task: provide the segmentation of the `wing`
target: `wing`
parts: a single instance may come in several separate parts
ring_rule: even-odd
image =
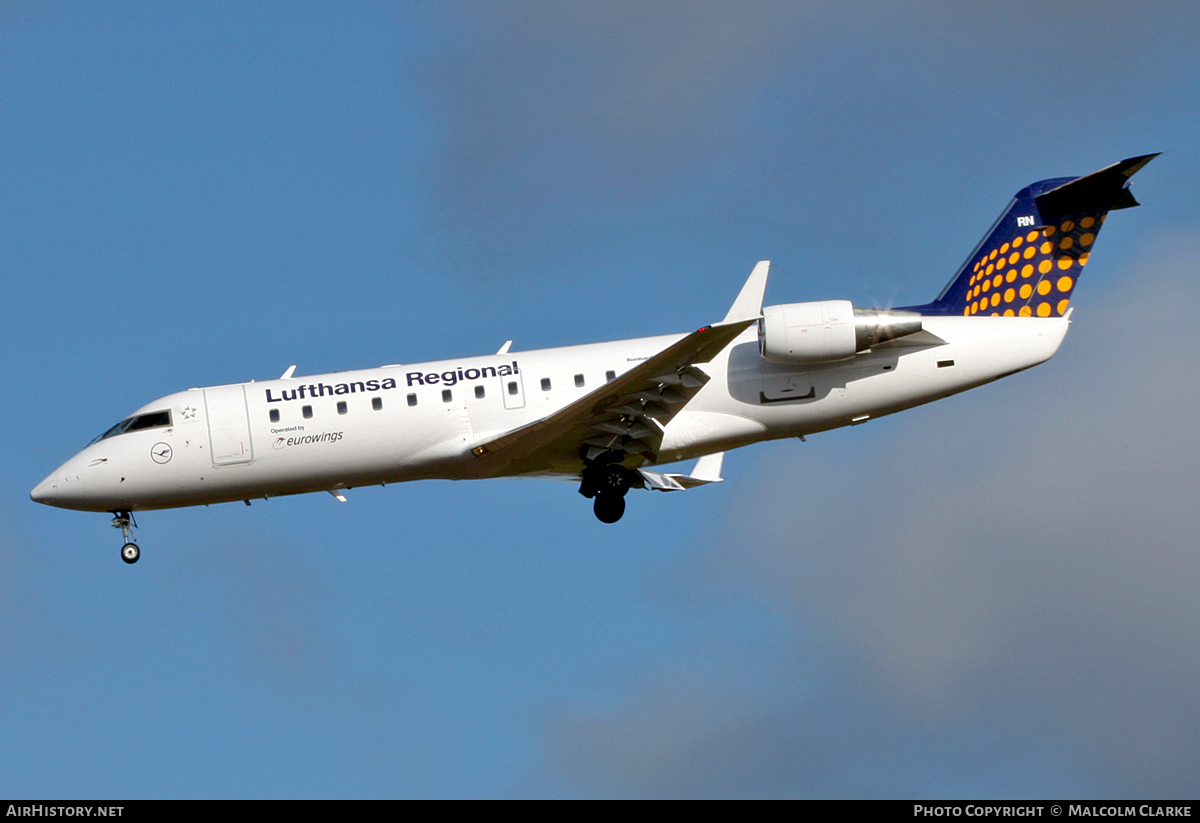
[[[635,463],[656,460],[665,426],[711,378],[697,366],[709,362],[756,320],[757,316],[706,326],[686,336],[619,377],[551,415],[472,447],[477,458],[495,463],[484,474],[516,473],[524,470],[577,472],[581,460],[591,461],[607,453],[613,463],[633,456]]]

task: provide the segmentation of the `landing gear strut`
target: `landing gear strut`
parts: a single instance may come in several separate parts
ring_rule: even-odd
[[[580,493],[587,497],[594,498],[594,513],[601,522],[614,523],[621,519],[625,510],[625,502],[624,497],[633,483],[633,472],[617,464],[592,464],[583,470]]]
[[[111,526],[121,529],[126,543],[122,546],[121,555],[123,561],[129,564],[136,563],[140,557],[140,550],[133,530],[136,524],[131,511],[115,511]]]

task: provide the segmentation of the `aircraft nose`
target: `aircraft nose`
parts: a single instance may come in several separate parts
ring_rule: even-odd
[[[29,493],[33,501],[54,507],[87,511],[102,511],[129,507],[123,499],[117,499],[113,473],[104,471],[104,467],[111,466],[108,455],[98,455],[93,451],[86,450],[71,458],[46,478]]]
[[[54,474],[44,480],[30,492],[31,499],[35,502],[50,504],[57,498],[59,481]]]

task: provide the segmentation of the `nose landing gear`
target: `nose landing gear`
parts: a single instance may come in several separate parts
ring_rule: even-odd
[[[115,511],[112,523],[113,527],[120,528],[126,541],[121,550],[121,556],[123,561],[128,564],[136,563],[140,557],[140,549],[137,543],[133,530],[136,526],[136,522],[133,518],[131,511]]]

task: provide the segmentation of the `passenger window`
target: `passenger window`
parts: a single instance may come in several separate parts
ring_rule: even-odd
[[[476,399],[483,399],[485,396],[485,387],[482,385],[477,385],[474,390]]]
[[[278,409],[271,409],[269,413],[270,421],[273,423],[278,423],[280,420],[280,413]]]
[[[574,377],[575,387],[583,387],[585,383],[584,379],[584,375],[580,374],[576,374]]]
[[[606,382],[610,382],[616,379],[616,373],[612,370],[608,370],[606,373]]]
[[[342,415],[346,414],[348,409],[346,401],[339,401],[337,404],[337,410],[338,414]]]
[[[414,394],[407,394],[407,402],[408,406],[413,407],[417,405],[417,396],[414,392]]]
[[[517,395],[519,390],[518,389],[518,384],[514,381],[510,381],[507,387],[509,395]]]
[[[541,387],[542,391],[551,391],[551,380],[548,378],[541,378]]]
[[[302,414],[305,419],[310,419],[313,415],[313,411],[311,406],[307,405],[302,407]]]
[[[376,397],[372,399],[372,406],[373,410],[378,411],[383,409],[383,403],[381,397]]]
[[[448,389],[444,389],[442,392],[442,396],[443,402],[448,403],[452,402],[452,391]]]

